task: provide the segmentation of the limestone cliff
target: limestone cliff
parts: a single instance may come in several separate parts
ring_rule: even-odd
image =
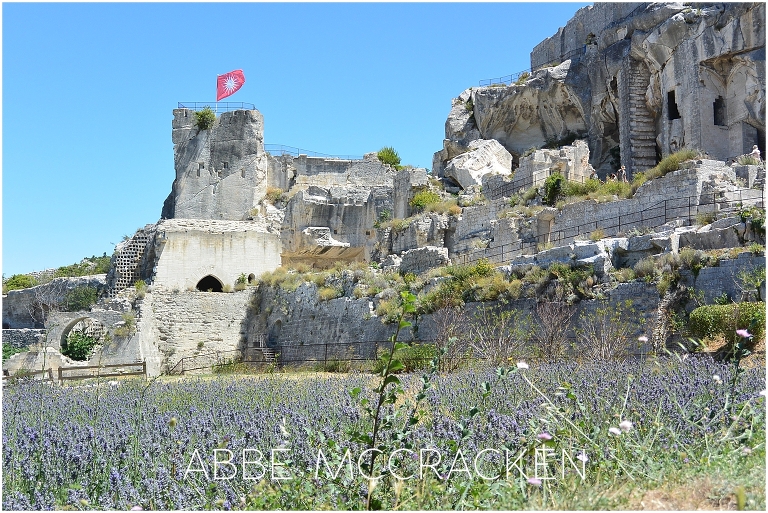
[[[171,192],[163,206],[161,218],[244,220],[266,194],[267,157],[263,144],[263,116],[256,110],[240,110],[223,113],[217,118],[213,127],[207,130],[197,129],[194,113],[191,109],[174,109],[173,136],[176,175]]]
[[[513,84],[473,88],[454,100],[446,125],[446,141],[433,160],[433,172],[438,176],[474,139],[496,139],[517,159],[525,150],[554,143],[574,134],[587,136],[592,163],[602,178],[621,164],[626,166],[629,176],[654,166],[659,159],[682,148],[699,149],[722,161],[750,152],[754,143],[765,153],[765,3],[698,4],[696,8],[678,3],[650,3],[618,4],[598,3],[580,10],[558,33],[537,45],[531,54],[532,71]]]

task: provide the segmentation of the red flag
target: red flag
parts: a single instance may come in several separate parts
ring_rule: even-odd
[[[233,94],[242,87],[245,82],[245,78],[242,70],[235,70],[225,74],[217,76],[217,97],[216,101],[218,101]]]

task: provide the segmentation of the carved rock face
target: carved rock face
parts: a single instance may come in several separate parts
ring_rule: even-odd
[[[556,67],[539,70],[524,84],[505,87],[486,87],[477,89],[473,92],[474,116],[483,139],[497,139],[509,152],[519,154],[532,147],[541,147],[549,140],[562,138],[570,132],[584,132],[587,128],[582,102],[573,86],[567,83],[566,79],[570,65],[570,60]]]

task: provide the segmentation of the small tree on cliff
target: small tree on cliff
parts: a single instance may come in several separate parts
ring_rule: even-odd
[[[391,166],[397,170],[401,169],[400,163],[401,161],[400,157],[397,152],[393,147],[383,147],[378,151],[377,156],[379,160],[383,163]]]
[[[200,130],[208,130],[215,124],[216,116],[214,112],[208,105],[201,110],[195,113],[196,125]]]

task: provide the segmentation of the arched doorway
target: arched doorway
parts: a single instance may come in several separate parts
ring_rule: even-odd
[[[197,284],[196,288],[200,291],[219,292],[223,292],[223,285],[220,280],[215,277],[211,275],[207,275],[200,280]]]

